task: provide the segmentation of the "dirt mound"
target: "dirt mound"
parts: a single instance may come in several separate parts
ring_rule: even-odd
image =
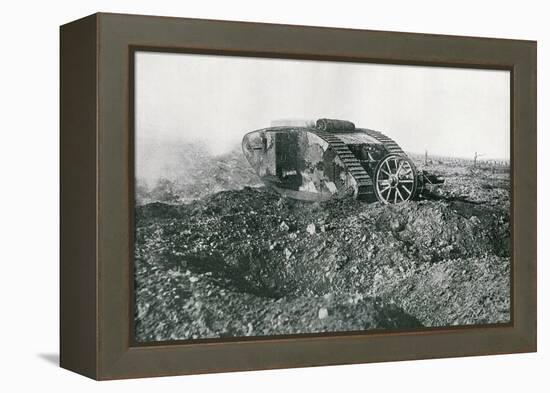
[[[137,327],[138,339],[144,341],[158,341],[174,339],[258,336],[268,336],[282,334],[290,334],[397,328],[417,328],[422,326],[419,321],[404,312],[397,306],[359,295],[347,296],[329,294],[325,296],[303,297],[288,296],[275,299],[226,289],[215,280],[211,280],[208,273],[198,275],[190,271],[169,270],[164,272],[157,272],[146,280],[146,284],[155,288],[155,293],[147,292],[140,295],[137,312],[138,322]]]
[[[495,205],[452,200],[423,201],[387,206],[378,203],[368,204],[349,199],[317,203],[306,203],[283,198],[263,188],[245,188],[238,191],[221,192],[185,205],[149,204],[136,209],[136,267],[137,339],[144,340],[201,338],[231,335],[267,335],[310,332],[506,322],[509,318],[509,221],[507,208]]]

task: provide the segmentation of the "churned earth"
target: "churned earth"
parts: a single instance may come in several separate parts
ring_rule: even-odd
[[[247,187],[237,190],[221,191],[184,204],[151,203],[136,207],[135,260],[135,331],[138,342],[238,336],[255,336],[381,329],[408,329],[462,325],[504,323],[510,319],[510,249],[509,202],[510,184],[507,168],[472,168],[461,164],[431,163],[430,171],[446,176],[446,184],[426,191],[423,199],[396,205],[385,205],[344,199],[318,203],[302,202],[284,198],[264,187]]]

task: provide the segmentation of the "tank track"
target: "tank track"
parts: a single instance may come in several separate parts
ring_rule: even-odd
[[[357,199],[370,199],[375,197],[373,181],[360,162],[342,140],[335,133],[328,131],[322,131],[314,128],[313,132],[327,142],[346,166],[357,183]],[[398,154],[406,157],[406,154],[395,141],[384,134],[378,131],[367,129],[356,129],[355,132],[363,132],[375,139],[383,145],[389,154]]]
[[[390,138],[384,134],[378,131],[367,129],[360,128],[355,130],[365,133],[371,137],[377,140],[384,145],[389,154],[397,154],[401,155],[406,156],[406,154],[395,141]]]
[[[348,169],[350,173],[357,183],[357,190],[356,199],[366,199],[374,197],[374,192],[373,181],[359,161],[343,141],[338,136],[331,132],[317,130],[311,130],[321,138],[327,142]]]

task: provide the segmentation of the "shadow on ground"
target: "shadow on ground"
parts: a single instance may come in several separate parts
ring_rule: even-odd
[[[41,354],[37,354],[37,357],[53,365],[58,366],[59,366],[59,363],[60,359],[59,354],[55,353],[39,353]]]

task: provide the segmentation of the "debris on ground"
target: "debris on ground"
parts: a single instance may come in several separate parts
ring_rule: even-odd
[[[136,207],[135,256],[136,339],[140,341],[182,340],[200,338],[271,335],[378,329],[404,329],[508,322],[510,318],[510,192],[508,175],[479,172],[474,175],[464,168],[439,165],[436,169],[446,176],[446,184],[436,190],[427,190],[425,199],[395,205],[370,204],[350,199],[333,200],[321,203],[306,203],[285,198],[263,187],[253,187],[217,192],[186,203],[171,204],[155,202]]]

